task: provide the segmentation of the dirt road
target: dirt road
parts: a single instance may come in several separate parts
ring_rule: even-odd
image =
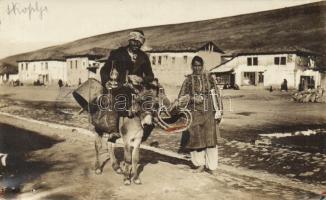
[[[220,126],[222,137],[228,141],[219,145],[220,163],[235,167],[243,167],[249,169],[262,170],[275,174],[283,175],[307,183],[313,183],[326,184],[325,178],[326,174],[326,112],[321,112],[326,109],[326,104],[313,103],[299,104],[291,101],[290,92],[275,91],[271,93],[264,90],[224,90],[223,94],[224,98],[224,117]],[[71,94],[73,88],[43,87],[8,87],[0,86],[0,111],[28,118],[83,128],[88,128],[89,124],[87,113],[80,115],[76,114],[79,109]],[[170,134],[157,127],[145,143],[168,151],[180,152],[180,134]],[[294,137],[286,137],[278,139],[272,138],[262,138],[259,134],[273,134],[298,135]],[[166,87],[167,91],[172,100],[178,91],[176,87]],[[319,133],[311,136],[305,136],[305,131]]]
[[[19,187],[21,192],[6,194],[5,198],[23,199],[129,199],[226,199],[320,199],[318,194],[289,185],[280,184],[269,180],[264,180],[232,173],[221,170],[215,175],[206,174],[193,174],[188,162],[169,157],[146,150],[141,150],[141,165],[143,169],[141,173],[142,185],[123,186],[122,176],[114,173],[107,162],[102,175],[95,175],[93,168],[94,161],[93,138],[82,134],[74,129],[61,130],[50,127],[45,124],[37,124],[22,120],[13,119],[7,116],[0,116],[1,128],[2,135],[9,134],[21,139],[15,144],[15,151],[9,151],[11,158],[6,169],[1,173],[1,184],[6,184],[10,187]],[[122,158],[122,149],[118,148],[116,153],[121,161]],[[21,159],[18,163],[12,157]],[[107,158],[103,151],[103,161]],[[1,138],[9,138],[5,136]]]

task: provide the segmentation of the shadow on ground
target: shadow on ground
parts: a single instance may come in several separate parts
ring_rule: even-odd
[[[11,126],[4,124],[0,124],[0,152],[8,154],[7,162],[7,166],[0,168],[0,187],[6,191],[2,194],[4,198],[10,198],[14,199],[16,195],[27,181],[33,180],[50,169],[53,165],[52,163],[48,163],[45,161],[38,161],[30,160],[29,153],[37,150],[49,148],[58,143],[64,141],[59,139],[55,139],[37,134],[37,133],[21,129]]]
[[[160,162],[165,162],[176,165],[186,165],[192,167],[193,167],[191,162],[186,160],[182,160],[177,158],[167,156],[150,151],[149,150],[141,149],[140,154],[140,165],[138,169],[140,175],[148,163],[149,164],[157,164]],[[123,161],[123,148],[121,147],[116,147],[115,150],[115,154],[117,158],[119,163]],[[105,165],[109,162],[105,161],[104,160],[103,165]],[[142,155],[146,155],[147,156],[142,156]]]

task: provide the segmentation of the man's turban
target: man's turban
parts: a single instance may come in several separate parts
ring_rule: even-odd
[[[140,42],[142,44],[144,44],[145,40],[145,38],[143,34],[137,31],[133,31],[129,33],[129,40],[136,40]]]

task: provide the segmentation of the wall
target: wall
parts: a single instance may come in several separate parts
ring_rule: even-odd
[[[310,69],[308,70],[297,70],[296,73],[296,77],[297,83],[296,88],[299,88],[300,80],[301,76],[312,76],[315,82],[315,88],[321,84],[321,73],[319,71],[315,71]]]
[[[240,86],[244,86],[243,81],[243,72],[263,72],[264,77],[264,81],[263,86],[268,87],[272,86],[275,88],[280,88],[285,78],[288,84],[288,87],[298,89],[300,81],[300,76],[313,76],[317,86],[320,82],[320,76],[319,72],[312,70],[316,67],[314,61],[308,56],[299,56],[295,54],[273,54],[271,55],[259,55],[241,56],[237,57],[233,63],[235,66],[236,79],[236,83]],[[247,66],[247,57],[258,57],[258,66]],[[286,64],[274,64],[274,57],[286,57]]]
[[[67,80],[68,85],[73,86],[75,86],[79,84],[79,79],[81,83],[82,83],[88,80],[88,77],[93,78],[100,80],[100,65],[99,67],[96,74],[93,73],[88,71],[87,67],[92,66],[95,64],[100,64],[100,63],[93,60],[88,59],[88,57],[76,57],[74,58],[69,58],[66,60],[67,70],[68,79]]]
[[[197,53],[187,52],[182,52],[178,53],[172,52],[164,52],[162,53],[148,53],[151,63],[153,71],[155,75],[155,77],[157,77],[161,83],[165,84],[176,85],[181,85],[185,78],[185,75],[191,73],[191,61],[196,54]],[[161,56],[161,64],[159,64],[158,59],[159,61],[159,56]],[[185,58],[186,55],[186,60]]]
[[[214,67],[220,64],[221,62],[221,56],[222,54],[217,52],[207,51],[199,51],[197,55],[203,58],[204,62],[204,69],[208,71],[209,70]]]
[[[300,80],[301,76],[312,76],[315,81],[315,88],[319,85],[321,84],[321,73],[317,71],[313,70],[316,68],[316,61],[315,63],[316,58],[311,56],[297,55],[295,58],[295,70],[296,88],[299,88]]]
[[[43,80],[43,76],[47,76],[49,80],[44,80],[45,84],[57,84],[58,79],[62,79],[64,82],[67,78],[66,65],[66,61],[53,61],[47,60],[45,61],[40,61],[22,62],[18,62],[18,76],[20,81],[24,83],[31,84],[35,81],[39,80],[42,82]]]
[[[17,74],[9,74],[9,79],[7,80],[11,81],[15,81],[19,79],[19,75]]]
[[[181,85],[185,78],[185,75],[192,73],[191,66],[191,62],[194,56],[198,55],[202,57],[204,61],[204,69],[208,70],[215,66],[219,65],[221,61],[221,54],[216,52],[202,51],[197,52],[168,52],[152,53],[148,53],[152,66],[153,71],[155,75],[161,83],[173,85]],[[159,57],[161,57],[161,62],[159,65]]]
[[[7,74],[4,74],[0,75],[0,84],[7,83],[7,82],[9,79],[9,75]]]
[[[79,79],[81,82],[82,83],[88,79],[88,70],[86,69],[88,66],[88,58],[86,57],[77,57],[75,58],[69,58],[66,60],[67,70],[67,74],[68,78],[67,81],[68,85],[73,86],[71,85],[75,86],[79,84]]]
[[[320,86],[325,89],[326,89],[326,72],[322,72],[324,73],[320,73],[320,77],[321,81],[320,82]]]
[[[67,81],[67,69],[66,62],[54,61],[48,63],[49,77],[49,84],[57,84],[60,78],[63,82],[65,82]]]

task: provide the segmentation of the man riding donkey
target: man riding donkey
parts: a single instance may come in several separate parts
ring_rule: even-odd
[[[136,30],[129,33],[129,42],[128,46],[111,51],[110,55],[105,64],[100,70],[101,80],[101,84],[95,80],[90,80],[95,86],[88,86],[90,95],[90,88],[95,88],[94,94],[100,95],[93,99],[89,98],[88,108],[85,108],[85,101],[78,101],[79,93],[79,89],[84,97],[86,92],[82,89],[91,83],[81,85],[77,91],[73,93],[75,98],[82,107],[90,113],[91,121],[96,133],[95,146],[96,154],[95,171],[98,175],[102,172],[103,164],[100,164],[99,153],[102,146],[102,139],[105,134],[108,136],[108,151],[113,169],[118,173],[124,173],[124,184],[129,185],[132,181],[136,184],[140,184],[138,167],[139,157],[139,151],[141,142],[147,139],[154,127],[153,123],[153,115],[156,123],[162,128],[168,131],[179,131],[187,129],[192,121],[190,112],[179,110],[175,108],[170,116],[170,110],[165,108],[169,107],[170,102],[164,93],[158,81],[154,76],[149,58],[146,53],[140,49],[145,41],[144,32]],[[117,161],[114,152],[114,143],[122,136],[124,155],[124,161],[121,168]]]
[[[108,140],[111,145],[122,136],[124,144],[124,166],[122,172],[117,162],[112,147],[109,151],[113,169],[119,173],[124,172],[124,184],[130,184],[130,180],[137,184],[141,183],[136,173],[139,159],[139,147],[142,140],[149,135],[153,128],[151,114],[151,110],[142,110],[138,108],[141,116],[136,117],[135,112],[132,107],[134,99],[132,95],[139,95],[143,88],[153,86],[154,76],[149,58],[146,53],[140,49],[145,41],[144,33],[139,30],[134,30],[129,33],[129,42],[128,46],[122,47],[111,51],[110,55],[104,66],[100,69],[101,80],[104,94],[112,95],[116,102],[120,94],[121,98],[126,100],[126,105],[122,106],[115,106],[112,112],[97,112],[91,117],[96,118],[106,117],[106,123],[112,128],[108,131],[103,125],[103,120],[98,120],[97,125],[95,122],[95,130],[100,137],[105,133],[109,133]],[[96,170],[100,173],[101,171],[98,159],[98,154],[101,138],[99,137],[95,143],[97,154]]]

